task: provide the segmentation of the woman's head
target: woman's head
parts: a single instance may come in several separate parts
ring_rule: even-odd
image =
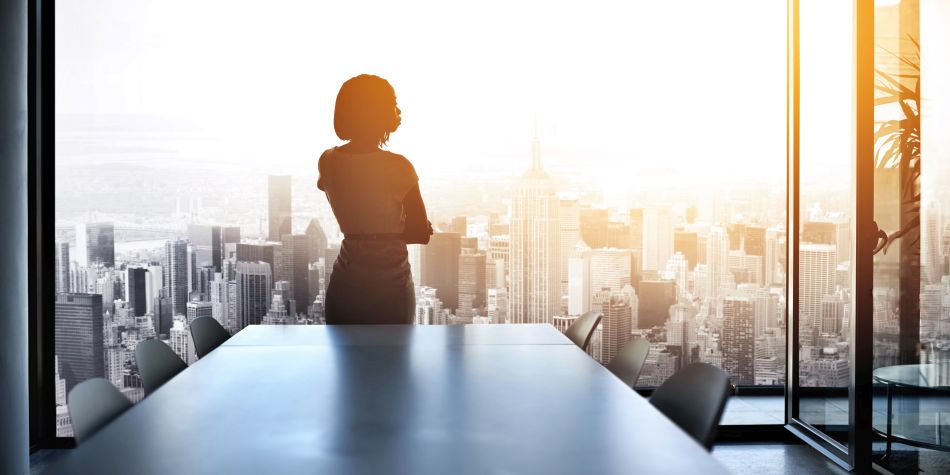
[[[340,139],[349,141],[354,140],[375,142],[384,145],[388,140],[390,133],[394,132],[400,124],[400,112],[396,104],[396,97],[393,87],[384,79],[374,75],[363,74],[345,81],[338,94],[335,107],[334,122],[335,132]]]

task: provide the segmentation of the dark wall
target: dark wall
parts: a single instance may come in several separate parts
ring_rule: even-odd
[[[29,434],[27,392],[27,300],[27,192],[27,0],[0,0],[0,221],[3,225],[0,235],[0,351],[0,474],[28,474]]]

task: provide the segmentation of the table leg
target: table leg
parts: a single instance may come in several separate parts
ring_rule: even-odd
[[[893,413],[892,412],[892,384],[888,383],[886,387],[886,392],[887,408],[886,415],[887,419],[886,442],[886,448],[884,458],[888,458],[891,453],[892,424]]]

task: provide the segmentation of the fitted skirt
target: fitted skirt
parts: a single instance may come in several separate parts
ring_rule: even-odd
[[[394,247],[372,242],[352,242],[344,240],[341,252],[334,264],[327,288],[325,303],[326,324],[412,324],[415,316],[415,293],[405,245],[401,243]]]

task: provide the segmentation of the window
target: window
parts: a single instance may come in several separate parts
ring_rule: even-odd
[[[194,360],[187,323],[208,314],[235,332],[249,324],[320,324],[324,289],[342,238],[324,196],[316,188],[316,159],[322,150],[339,143],[331,128],[334,97],[342,81],[365,71],[383,76],[395,85],[404,121],[389,145],[414,163],[436,232],[428,246],[410,248],[419,324],[551,323],[563,329],[582,313],[599,308],[605,316],[589,351],[605,363],[631,338],[648,338],[652,347],[640,386],[657,386],[686,362],[703,361],[725,368],[739,386],[781,386],[785,379],[785,6],[740,0],[690,5],[689,11],[661,2],[634,5],[489,2],[470,7],[401,2],[360,5],[286,1],[264,5],[223,2],[59,2],[56,13],[56,345],[58,434],[71,433],[63,395],[82,379],[105,376],[135,402],[143,396],[133,355],[136,343],[153,338],[164,340],[186,361]],[[780,415],[755,422],[782,423]]]

